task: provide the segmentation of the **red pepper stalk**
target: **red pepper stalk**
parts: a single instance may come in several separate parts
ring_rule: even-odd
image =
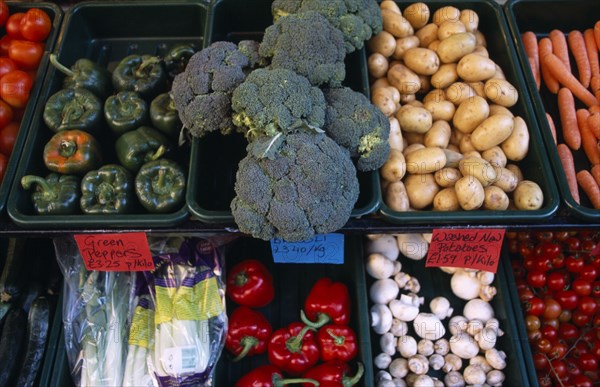
[[[246,356],[250,356],[266,352],[268,341],[272,332],[272,328],[269,322],[264,315],[259,312],[244,306],[240,306],[231,313],[228,323],[228,330],[225,343],[225,348],[234,355],[236,356],[233,361],[238,361]]]
[[[322,361],[337,360],[346,362],[351,360],[358,354],[358,348],[355,331],[348,326],[340,325],[328,324],[319,329],[317,336],[317,343],[318,341]]]
[[[304,383],[303,385],[312,387],[320,385],[314,380],[304,378],[284,379],[281,370],[273,365],[267,364],[254,369],[239,379],[235,385],[235,387],[278,387],[290,384]]]
[[[272,335],[268,345],[268,358],[270,363],[278,367],[283,371],[293,376],[298,376],[313,366],[318,362],[320,356],[318,347],[312,327],[303,324],[298,322],[293,322],[286,327],[277,330]]]
[[[325,277],[320,279],[314,284],[305,301],[304,309],[301,313],[301,318],[304,323],[315,328],[319,328],[328,323],[334,323],[340,325],[347,325],[350,320],[350,298],[348,289],[345,284],[339,282],[335,282],[329,278]]]
[[[271,274],[268,270],[260,261],[253,259],[248,259],[235,264],[228,273],[226,287],[226,292],[232,301],[240,305],[256,308],[264,307],[272,301],[274,297],[274,292],[273,279]]]
[[[348,374],[351,370],[350,367],[347,363],[335,360],[320,364],[307,371],[302,377],[318,381],[320,387],[348,387],[356,385],[360,380],[364,372],[364,367],[361,363],[357,363],[357,373],[353,376],[348,376]],[[305,382],[304,387],[311,387],[311,385]]]

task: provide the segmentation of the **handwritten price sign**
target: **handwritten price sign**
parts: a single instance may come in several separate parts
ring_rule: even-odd
[[[117,233],[113,234],[80,234],[74,235],[75,240],[85,265],[88,270],[102,271],[149,271],[154,269],[154,265],[148,243],[145,233]]]
[[[309,240],[300,242],[289,242],[276,238],[271,240],[271,248],[274,262],[279,263],[306,263],[329,264],[343,264],[344,260],[344,238],[343,234],[321,234]]]
[[[469,268],[493,272],[497,271],[505,230],[503,229],[434,229],[431,242],[429,248],[426,263],[426,267],[436,267],[445,266],[463,268]]]

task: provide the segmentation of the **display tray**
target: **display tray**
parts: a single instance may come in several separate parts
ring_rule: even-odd
[[[592,0],[510,0],[504,5],[504,9],[513,41],[516,42],[518,58],[524,74],[531,98],[533,108],[536,113],[541,133],[547,148],[548,160],[554,173],[563,202],[571,214],[583,220],[600,221],[600,209],[594,209],[586,195],[580,190],[580,203],[577,203],[569,189],[566,178],[548,122],[545,116],[546,112],[551,116],[556,127],[557,143],[564,143],[563,139],[556,95],[553,94],[543,85],[538,92],[521,40],[521,34],[527,31],[533,31],[539,39],[546,36],[554,29],[558,29],[567,34],[574,29],[582,32],[586,29],[592,28],[599,19],[600,11],[600,2]],[[589,168],[590,164],[585,155],[584,150],[572,151],[576,170]],[[571,68],[577,76],[577,68],[571,55]],[[584,107],[576,98],[576,108]]]
[[[49,35],[45,41],[45,49],[37,70],[35,74],[34,83],[30,93],[29,101],[24,109],[17,137],[16,137],[12,152],[7,162],[5,169],[4,176],[0,184],[0,213],[4,212],[7,202],[11,186],[13,182],[19,161],[30,127],[32,121],[31,117],[36,107],[43,84],[49,62],[49,54],[54,48],[63,17],[63,13],[60,7],[53,3],[48,2],[26,3],[28,2],[7,1],[6,3],[9,7],[10,14],[21,12],[26,12],[32,8],[38,8],[47,13],[50,18],[52,23],[52,27]],[[0,37],[5,35],[4,29]]]
[[[528,127],[530,135],[530,145],[528,154],[525,159],[517,163],[523,172],[525,179],[535,181],[541,188],[544,195],[544,204],[540,209],[531,211],[517,210],[494,211],[488,210],[458,211],[449,211],[445,212],[428,210],[400,212],[392,210],[381,198],[380,212],[385,219],[391,222],[406,224],[429,224],[433,225],[450,223],[463,224],[480,224],[539,223],[552,217],[558,209],[560,199],[534,110],[532,107],[522,69],[516,55],[515,47],[513,42],[501,8],[496,2],[484,0],[476,1],[426,1],[431,13],[444,6],[454,6],[460,9],[471,9],[479,15],[479,29],[485,36],[490,57],[501,67],[507,79],[519,91],[519,98],[517,104],[510,108],[514,115],[522,117],[525,121]],[[412,2],[397,2],[402,9]]]
[[[78,58],[89,58],[112,71],[121,59],[131,54],[165,55],[174,45],[181,43],[193,43],[198,49],[202,47],[208,16],[208,4],[176,0],[167,2],[152,1],[94,2],[80,2],[67,10],[56,49],[58,61],[70,67]],[[173,226],[185,220],[189,214],[185,202],[176,210],[170,213],[156,214],[147,212],[140,207],[134,213],[114,215],[86,215],[82,213],[71,215],[38,215],[34,210],[29,192],[24,190],[20,184],[14,184],[11,190],[7,212],[16,224],[23,227],[63,228],[67,225],[71,227],[160,227]],[[54,133],[47,127],[42,119],[45,103],[50,96],[62,88],[63,74],[52,66],[48,70],[38,103],[32,117],[30,133],[24,146],[22,157],[14,181],[19,182],[22,176],[32,174],[44,177],[48,172],[43,162],[42,153],[45,145]],[[105,124],[101,133],[95,136],[100,144],[103,155],[103,165],[117,162],[114,147],[116,137]],[[187,176],[197,174],[189,162],[190,144],[180,146],[174,145],[173,150],[164,156],[177,162],[185,169]],[[172,144],[177,144],[177,139],[172,139]]]
[[[187,201],[189,209],[194,218],[207,223],[230,223],[234,221],[230,206],[231,200],[235,197],[234,186],[238,163],[246,154],[246,140],[240,135],[221,136],[215,133],[193,141],[192,145],[190,163],[196,166],[197,174],[190,174],[187,196]],[[210,28],[207,32],[206,46],[218,40],[237,42],[246,39],[261,40],[264,30],[273,23],[271,12],[271,1],[259,0],[250,0],[242,2],[231,0],[220,0],[212,7],[210,15]],[[379,206],[380,191],[378,171],[358,172],[360,193],[350,217],[360,217],[375,212]],[[368,95],[368,79],[365,49],[346,55],[346,78],[343,85]]]

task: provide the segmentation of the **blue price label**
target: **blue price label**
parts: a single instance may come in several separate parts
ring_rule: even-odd
[[[344,234],[320,234],[308,240],[300,242],[289,242],[275,238],[271,240],[271,248],[274,262],[279,263],[306,263],[329,264],[343,264],[344,260]]]

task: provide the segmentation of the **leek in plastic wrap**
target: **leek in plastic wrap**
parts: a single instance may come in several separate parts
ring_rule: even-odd
[[[150,360],[154,349],[154,306],[149,294],[145,294],[136,297],[137,301],[134,310],[129,331],[128,346],[128,350],[123,380],[123,386],[127,386],[136,387],[140,386],[149,387],[158,385],[149,365]]]

